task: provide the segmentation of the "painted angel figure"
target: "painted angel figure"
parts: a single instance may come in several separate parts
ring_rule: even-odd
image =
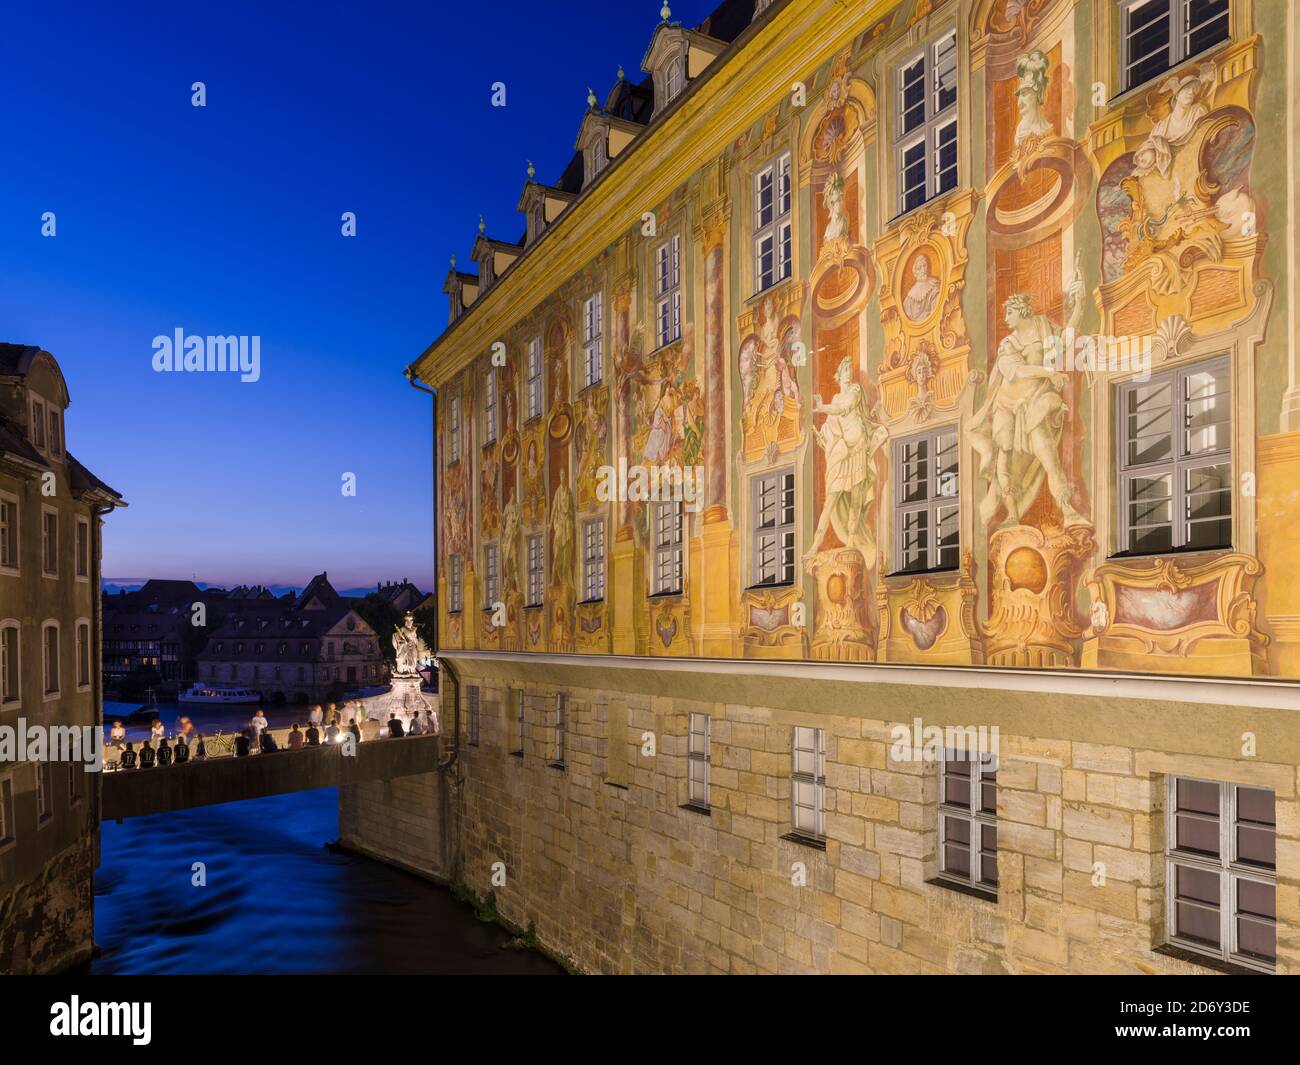
[[[846,356],[835,371],[839,390],[829,403],[823,403],[819,395],[814,397],[813,413],[827,415],[820,428],[814,428],[814,435],[824,454],[826,497],[808,555],[809,559],[821,550],[827,533],[830,529],[846,547],[858,551],[868,571],[876,566],[877,547],[869,522],[869,510],[875,498],[876,480],[874,457],[887,438],[887,428],[873,423],[868,408],[865,392],[856,380],[852,357]]]

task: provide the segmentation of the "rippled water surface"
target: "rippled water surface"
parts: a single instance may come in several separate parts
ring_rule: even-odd
[[[554,974],[563,970],[537,953],[501,948],[509,937],[499,927],[478,922],[473,910],[439,886],[369,859],[326,851],[324,843],[338,838],[337,790],[331,788],[132,819],[102,825],[102,862],[95,879],[95,938],[103,954],[90,965],[93,973],[229,973]],[[194,862],[205,862],[206,886],[192,885]]]

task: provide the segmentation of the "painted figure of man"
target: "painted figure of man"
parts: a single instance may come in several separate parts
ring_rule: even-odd
[[[860,553],[868,571],[876,566],[877,547],[869,523],[868,512],[875,496],[874,456],[887,437],[886,427],[873,424],[868,408],[865,392],[856,380],[852,358],[846,355],[836,370],[838,392],[829,403],[823,403],[819,395],[814,397],[813,413],[827,415],[821,427],[814,429],[814,435],[824,454],[826,497],[809,552],[809,558],[821,550],[828,530],[832,530],[845,546]]]
[[[1068,408],[1063,393],[1068,378],[1054,369],[1046,357],[1050,350],[1059,359],[1063,335],[1072,339],[1082,313],[1083,280],[1077,271],[1068,293],[1069,317],[1065,329],[1058,329],[1046,316],[1036,314],[1029,296],[1015,293],[1005,301],[1005,321],[1011,332],[1000,342],[985,401],[973,415],[967,432],[969,442],[980,457],[980,476],[989,481],[989,490],[980,507],[981,522],[986,526],[1001,505],[1006,511],[1006,524],[1017,524],[1037,495],[1045,478],[1066,526],[1092,524],[1072,506],[1073,491],[1062,468],[1059,452],[1063,425]]]

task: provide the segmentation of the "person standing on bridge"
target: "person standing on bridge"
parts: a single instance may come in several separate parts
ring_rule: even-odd
[[[323,722],[323,713],[320,705],[314,705],[311,710],[309,716],[309,723],[319,730]]]
[[[349,731],[353,736],[355,743],[359,744],[362,740],[362,734],[356,718],[351,718],[349,724]]]

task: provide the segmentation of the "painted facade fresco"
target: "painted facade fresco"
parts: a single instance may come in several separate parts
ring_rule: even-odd
[[[1296,357],[1285,314],[1287,219],[1285,51],[1262,42],[1285,34],[1283,5],[1232,2],[1226,38],[1125,91],[1117,5],[1101,0],[913,0],[883,12],[866,3],[861,27],[815,70],[788,69],[807,94],[736,105],[749,123],[660,203],[646,203],[593,261],[581,263],[504,334],[497,366],[487,345],[456,352],[453,371],[426,376],[439,390],[441,632],[445,648],[1134,671],[1217,676],[1300,676],[1300,559],[1290,529],[1300,515],[1300,424],[1294,424]],[[936,127],[932,168],[956,167],[954,185],[911,205],[900,78],[918,56],[941,69],[953,33],[954,75],[930,84],[933,111],[955,94],[955,144]],[[757,236],[767,173],[789,188],[790,275],[765,285]],[[664,526],[654,477],[686,484],[679,538]],[[544,409],[529,411],[530,343],[541,338]],[[543,601],[529,602],[530,544],[544,543]],[[590,370],[592,295],[601,297],[597,370]],[[488,596],[484,550],[491,548],[501,569]],[[496,431],[486,431],[489,376],[494,375]],[[449,441],[451,402],[458,403],[459,447]],[[449,573],[463,581],[453,611]]]

